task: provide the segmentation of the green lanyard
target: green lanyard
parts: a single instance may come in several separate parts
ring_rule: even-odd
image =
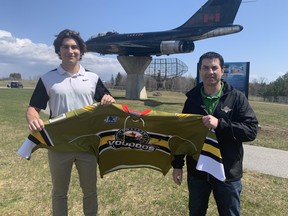
[[[208,113],[209,114],[213,114],[214,109],[218,102],[220,97],[221,97],[223,88],[224,87],[224,83],[222,82],[221,88],[217,93],[215,96],[210,96],[205,94],[203,86],[201,89],[201,93],[202,97],[206,110]]]

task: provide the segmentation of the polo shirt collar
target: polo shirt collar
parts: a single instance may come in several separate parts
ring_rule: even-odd
[[[57,71],[60,75],[64,75],[65,74],[69,75],[69,71],[68,73],[67,71],[63,69],[61,65],[59,65],[57,69]],[[85,70],[82,66],[81,64],[80,67],[79,71],[75,74],[72,76],[84,76],[85,74]]]
[[[201,92],[202,98],[211,98],[209,99],[216,98],[220,98],[221,97],[224,85],[224,84],[225,83],[221,82],[221,87],[219,91],[218,91],[216,95],[212,96],[206,95],[204,91],[204,87],[202,85]]]

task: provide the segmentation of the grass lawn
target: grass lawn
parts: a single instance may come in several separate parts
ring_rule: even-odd
[[[0,88],[0,154],[1,158],[0,167],[0,215],[23,216],[51,216],[51,204],[50,197],[51,183],[46,150],[42,149],[34,153],[31,161],[27,161],[17,156],[17,150],[29,133],[25,117],[26,108],[33,90],[24,87],[23,89],[16,89]],[[99,215],[116,216],[121,215],[130,216],[167,215],[179,216],[188,215],[187,206],[188,202],[187,185],[185,181],[181,186],[174,185],[171,176],[171,169],[165,177],[159,172],[148,169],[128,169],[114,172],[98,178]],[[288,215],[288,198],[287,193],[288,179],[271,176],[245,170],[243,180],[242,205],[242,215],[281,216]],[[260,122],[261,130],[256,140],[249,144],[288,150],[287,128],[288,120],[288,105],[250,101]],[[111,90],[118,103],[125,103],[131,109],[143,110],[147,108],[171,112],[181,112],[185,98],[184,94],[173,92],[161,92],[163,96],[153,96],[153,92],[148,92],[148,100],[125,100],[125,91]],[[82,195],[76,171],[74,167],[71,180],[69,194],[69,210],[71,216],[82,215]],[[216,205],[211,198],[207,215],[217,215]],[[42,118],[48,118],[44,113]]]

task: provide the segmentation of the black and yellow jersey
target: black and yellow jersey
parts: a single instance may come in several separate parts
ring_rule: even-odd
[[[171,162],[173,159],[173,155],[184,154],[190,155],[199,158],[208,130],[203,124],[201,115],[171,113],[159,111],[155,111],[148,109],[141,112],[129,110],[125,104],[115,104],[107,106],[97,106],[94,104],[60,115],[45,122],[45,127],[42,131],[31,133],[19,149],[18,153],[23,157],[28,159],[33,151],[40,147],[63,152],[84,152],[95,154],[98,159],[100,173],[101,177],[106,174],[113,171],[125,168],[147,167],[160,171],[165,175],[171,167]]]

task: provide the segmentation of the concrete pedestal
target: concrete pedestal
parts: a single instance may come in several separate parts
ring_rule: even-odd
[[[152,61],[152,57],[148,56],[139,57],[137,56],[118,56],[117,58],[119,62],[127,73],[126,92],[126,98],[134,100],[139,99],[143,100],[147,99],[147,95],[145,85],[144,77],[144,73],[146,69]]]

